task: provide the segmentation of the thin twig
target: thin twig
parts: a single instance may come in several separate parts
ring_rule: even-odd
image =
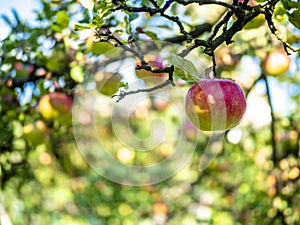
[[[260,80],[263,79],[262,76],[259,76],[253,83],[249,89],[247,89],[245,95],[246,97],[246,99],[251,91]]]
[[[224,25],[224,27],[223,31],[227,30],[227,24],[230,18],[234,13],[231,9],[230,11],[228,11],[222,20],[217,23],[214,29],[212,34],[210,36],[208,40],[213,40],[217,34],[222,25]]]
[[[271,137],[272,153],[272,157],[273,165],[276,166],[277,164],[277,148],[275,138],[276,133],[275,128],[275,124],[276,118],[275,118],[273,105],[271,99],[271,93],[268,80],[265,74],[262,74],[261,76],[265,83],[266,88],[266,92],[268,101],[270,107],[271,123]]]
[[[213,65],[213,72],[214,78],[220,78],[218,74],[217,76],[216,67],[216,61],[214,52],[212,52],[212,56],[211,54]]]
[[[124,98],[125,96],[140,93],[145,92],[150,93],[159,89],[161,89],[171,84],[173,86],[175,86],[175,83],[171,80],[169,79],[160,84],[150,88],[140,89],[139,89],[132,91],[127,91],[129,92],[124,91],[120,91],[120,94],[113,95],[112,98],[117,97],[116,103],[117,102],[118,102]]]

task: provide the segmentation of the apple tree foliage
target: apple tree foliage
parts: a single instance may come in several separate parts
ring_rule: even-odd
[[[82,0],[40,0],[41,9],[35,11],[36,19],[34,24],[29,24],[13,10],[14,19],[2,14],[2,19],[10,28],[9,34],[0,44],[0,187],[0,221],[4,224],[107,224],[111,225],[152,224],[228,224],[298,224],[300,220],[300,106],[300,55],[298,51],[300,44],[300,2],[292,0],[227,1],[209,0],[106,0],[102,1]],[[164,88],[179,81],[185,91],[191,86],[188,74],[194,74],[197,66],[185,58],[192,52],[213,69],[213,76],[232,79],[240,84],[247,96],[250,109],[244,123],[238,128],[227,132],[221,151],[205,171],[200,174],[198,163],[208,138],[205,134],[196,142],[197,148],[190,163],[175,176],[161,183],[142,187],[123,186],[109,181],[97,175],[82,158],[75,143],[71,124],[59,119],[45,120],[39,110],[39,99],[51,92],[62,92],[72,97],[78,84],[84,81],[86,69],[94,63],[96,58],[117,47],[122,48],[137,58],[140,65],[135,69],[168,74],[157,88]],[[146,58],[131,46],[140,40],[165,41],[182,46],[185,50],[168,65],[159,69],[148,64]],[[292,61],[288,70],[281,74],[269,76],[264,67],[267,54],[282,48]],[[173,117],[168,110],[152,102],[142,112],[151,110],[155,116]],[[145,135],[144,123],[138,115],[132,122],[140,138]],[[160,160],[160,156],[144,157],[137,155],[135,160],[142,165]],[[114,85],[125,89],[118,97],[126,98],[126,80],[118,81]],[[161,158],[172,151],[172,146],[162,146]],[[110,128],[105,127],[100,131],[112,142]],[[172,130],[178,123],[169,122],[166,129]],[[282,90],[284,102],[275,94]],[[193,128],[188,128],[189,136],[193,140]]]

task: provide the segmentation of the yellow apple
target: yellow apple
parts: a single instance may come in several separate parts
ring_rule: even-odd
[[[264,70],[267,74],[272,75],[279,75],[284,73],[287,71],[288,71],[290,64],[290,59],[284,51],[285,50],[279,49],[276,50],[268,54],[265,60],[264,65]]]
[[[61,122],[68,122],[71,118],[72,102],[73,102],[71,97],[64,93],[57,92],[53,92],[45,95],[40,99],[39,104],[39,111],[44,118],[48,120],[53,120],[57,119]]]

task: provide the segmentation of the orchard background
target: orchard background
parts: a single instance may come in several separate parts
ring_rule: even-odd
[[[25,21],[16,11],[12,11],[13,19],[3,14],[2,19],[10,29],[8,36],[1,40],[0,61],[0,189],[0,220],[2,225],[19,224],[72,224],[76,225],[97,224],[119,225],[182,224],[221,224],[225,225],[238,224],[300,224],[300,175],[299,164],[300,142],[300,56],[298,51],[300,43],[300,3],[292,0],[249,1],[181,0],[104,1],[40,0],[40,10],[35,11],[35,20],[32,24]],[[82,157],[74,139],[71,109],[76,90],[85,80],[90,68],[96,68],[93,82],[102,86],[101,96],[117,94],[120,102],[128,98],[130,85],[129,76],[123,73],[115,74],[106,87],[103,82],[106,67],[112,60],[111,52],[116,48],[128,53],[118,60],[130,58],[138,63],[132,67],[131,77],[143,81],[143,75],[157,78],[156,82],[145,82],[145,88],[167,93],[174,88],[180,88],[185,93],[192,84],[191,75],[198,71],[199,79],[204,77],[206,69],[211,67],[213,76],[232,79],[242,87],[247,97],[247,113],[241,125],[226,132],[221,150],[204,171],[199,172],[199,160],[202,156],[210,133],[202,132],[197,140],[197,131],[186,121],[179,123],[168,102],[162,102],[153,98],[136,108],[129,119],[136,136],[146,139],[151,133],[146,125],[153,118],[161,118],[170,134],[176,137],[172,131],[182,126],[188,143],[192,143],[196,149],[189,163],[172,177],[162,182],[140,187],[120,185],[98,175]],[[124,164],[150,165],[171,155],[174,149],[172,144],[162,144],[155,153],[144,155],[120,145],[109,122],[110,110],[98,128],[99,138],[106,141],[107,146],[113,146],[111,154]],[[170,43],[184,48],[175,61],[156,64],[153,55],[138,54],[142,43],[154,43],[160,48],[162,43]],[[58,110],[48,109],[49,97],[53,91],[65,94],[55,100]],[[275,62],[267,62],[267,54],[278,52]],[[90,123],[89,115],[85,115],[79,121],[82,125]],[[183,96],[170,96],[166,94],[166,98],[172,103]],[[285,64],[287,54],[290,59]],[[113,60],[121,55],[115,54]]]

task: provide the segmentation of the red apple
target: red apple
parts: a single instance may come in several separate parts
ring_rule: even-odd
[[[255,0],[249,0],[248,5],[254,6],[258,4],[257,3]],[[245,1],[243,0],[238,0],[239,3],[243,3]]]
[[[16,77],[22,78],[20,77],[26,77],[30,75],[34,70],[35,69],[34,65],[30,64],[25,64],[19,61],[15,63],[14,68],[16,72]]]
[[[23,63],[21,62],[16,62],[14,66],[14,69],[17,71],[21,71],[23,68]]]
[[[192,85],[187,94],[185,104],[185,108],[187,115],[194,126],[204,131],[227,130],[237,126],[240,122],[246,110],[246,100],[243,92],[239,85],[231,80],[223,79],[203,79]]]
[[[264,69],[267,74],[272,75],[279,75],[285,72],[289,69],[290,63],[290,59],[284,51],[285,50],[279,49],[276,50],[268,54],[265,60],[264,65]]]
[[[165,110],[170,106],[170,102],[169,98],[165,97],[165,98],[158,97],[154,97],[152,100],[153,107],[157,110],[161,111]]]
[[[45,95],[40,99],[39,106],[39,110],[41,114],[45,119],[52,120],[57,119],[61,121],[61,122],[65,122],[66,120],[70,119],[72,107],[72,98],[66,94],[64,93],[57,92],[53,92]]]

